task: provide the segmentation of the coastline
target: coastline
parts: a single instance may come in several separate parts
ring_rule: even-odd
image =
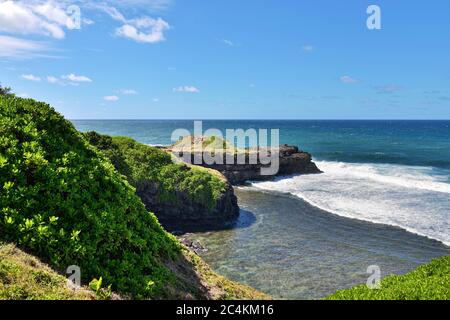
[[[198,253],[215,271],[235,281],[247,284],[276,298],[289,299],[317,299],[325,297],[340,289],[350,288],[366,281],[368,276],[366,272],[369,265],[380,265],[382,277],[392,274],[404,274],[437,257],[450,255],[450,248],[435,240],[413,234],[401,228],[347,218],[319,209],[292,195],[255,189],[251,187],[238,187],[236,192],[241,210],[241,216],[234,226],[221,230],[200,232],[182,235],[190,241],[196,241],[200,249]],[[289,212],[283,208],[292,208]]]
[[[261,190],[274,191],[290,194],[309,203],[315,207],[342,217],[402,228],[409,232],[438,241],[448,246],[450,245],[450,222],[447,217],[448,213],[450,186],[447,182],[441,181],[443,177],[433,173],[434,169],[426,167],[367,163],[350,163],[326,161],[315,161],[325,171],[321,175],[307,176],[294,175],[279,177],[271,181],[260,182],[256,181],[252,182],[252,186]]]
[[[342,213],[338,211],[323,207],[311,200],[304,196],[301,196],[291,192],[287,191],[282,191],[272,190],[261,188],[254,186],[253,182],[249,182],[249,186],[260,192],[272,194],[281,194],[288,195],[306,202],[310,205],[320,210],[343,218],[366,222],[371,224],[378,225],[382,225],[401,229],[410,233],[417,236],[424,237],[430,240],[439,242],[445,246],[450,248],[450,242],[445,241],[428,235],[420,232],[412,228],[407,227],[399,224],[391,223],[387,223],[377,222],[367,218],[361,217],[356,217],[353,215],[347,215]],[[288,179],[295,176],[286,176],[277,178],[281,180]]]
[[[307,202],[311,205],[319,209],[341,217],[363,221],[376,224],[380,224],[399,228],[416,235],[440,242],[450,248],[450,241],[446,241],[419,231],[413,228],[396,223],[392,223],[378,222],[363,216],[357,217],[329,208],[324,207],[304,195],[300,195],[293,192],[287,191],[271,190],[268,188],[258,187],[257,183],[263,181],[277,181],[294,178],[302,175],[302,173],[298,174],[283,174],[271,177],[267,179],[263,179],[243,181],[238,179],[235,183],[231,182],[235,189],[244,186],[251,186],[261,191],[288,194]],[[210,229],[230,228],[233,222],[227,221],[223,222],[219,221],[215,223],[207,223],[199,228],[196,228],[192,226],[188,226],[181,232],[192,232]],[[166,151],[171,146],[162,144],[146,144]],[[314,167],[323,160],[316,159],[310,155],[310,160]],[[181,229],[179,224],[173,223],[170,229],[178,233],[180,228]],[[448,192],[450,189],[450,185],[446,185],[447,188],[441,192]],[[319,166],[318,170],[310,173],[322,173]],[[419,185],[413,185],[417,188],[423,188]],[[310,174],[308,171],[304,174]],[[220,171],[219,169],[213,168]]]
[[[407,231],[404,226],[398,227],[388,223],[375,222],[362,216],[345,216],[286,189],[276,190],[256,190],[236,188],[236,194],[250,193],[256,197],[250,202],[239,199],[240,215],[237,221],[213,228],[202,230],[176,230],[178,235],[191,231],[184,243],[190,245],[217,272],[231,279],[251,286],[276,298],[299,299],[313,299],[322,298],[338,290],[352,287],[367,281],[367,266],[380,264],[383,277],[392,274],[404,274],[436,257],[450,255],[450,248],[438,241]],[[332,122],[324,124],[320,122],[294,122],[276,123],[285,129],[285,138],[280,142],[300,146],[310,152],[325,175],[305,175],[300,178],[308,180],[325,176],[330,170],[321,166],[323,161],[339,165],[338,174],[345,176],[346,180],[332,179],[327,182],[340,182],[343,186],[355,184],[356,190],[374,192],[381,197],[374,200],[376,212],[397,217],[401,212],[395,207],[383,209],[384,199],[379,191],[385,190],[406,200],[419,201],[416,197],[417,190],[439,192],[450,180],[439,182],[450,175],[447,164],[438,162],[442,155],[422,152],[421,145],[402,145],[396,140],[394,145],[387,145],[394,133],[397,140],[406,138],[393,130],[386,135],[385,130],[379,131],[381,143],[371,146],[352,133],[336,139],[329,135],[329,125],[334,133],[352,125],[364,138],[365,128],[374,124],[365,122]],[[141,142],[164,148],[170,129],[166,125],[179,126],[188,125],[187,121],[167,122],[142,121],[139,126],[128,126],[124,120],[119,131],[110,127],[108,122],[99,123],[109,134],[130,136]],[[331,190],[326,182],[321,186],[307,185],[307,191],[316,190],[325,192],[321,199],[334,200],[342,194],[340,189]],[[434,194],[430,194],[430,199],[421,200],[421,205],[433,210],[445,205],[447,200],[439,198],[433,201]],[[359,213],[365,214],[365,194],[359,197],[363,205],[354,205],[355,197],[340,199],[347,203],[352,203]],[[304,130],[311,130],[312,137],[311,141],[302,140]],[[410,210],[417,215],[412,206],[403,208],[403,218],[407,218]],[[412,189],[401,195],[397,195],[397,188]],[[271,203],[276,203],[274,212],[265,212]],[[226,126],[228,122],[211,122],[211,126],[215,125]],[[84,123],[80,129],[96,129]],[[436,220],[423,224],[432,227],[436,225]],[[238,122],[244,127],[253,125],[251,121],[246,123]],[[413,159],[405,156],[412,153],[418,155]],[[439,211],[445,217],[448,209],[443,209]],[[415,129],[416,123],[410,123],[407,127]],[[268,121],[257,124],[270,127]],[[384,152],[373,152],[373,147]],[[439,167],[432,167],[432,163],[438,163]],[[410,221],[417,222],[413,214]],[[287,276],[283,273],[290,271],[294,272]],[[441,144],[438,136],[435,144]],[[281,178],[265,182],[272,183]],[[422,183],[433,183],[431,187]],[[423,218],[430,212],[424,211]]]

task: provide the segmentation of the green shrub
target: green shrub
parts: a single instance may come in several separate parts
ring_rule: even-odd
[[[421,266],[417,269],[405,275],[388,276],[382,280],[380,289],[370,289],[365,285],[360,285],[354,288],[339,291],[327,298],[335,300],[428,300],[450,300],[450,256],[436,259],[430,263]]]
[[[179,254],[179,245],[175,238],[164,231],[153,214],[147,212],[132,186],[115,170],[112,164],[83,138],[70,123],[46,104],[29,99],[22,99],[11,96],[0,96],[0,236],[3,240],[12,241],[29,250],[62,271],[70,265],[79,265],[84,283],[101,276],[106,287],[111,284],[114,291],[129,293],[137,298],[163,296],[165,287],[173,278],[172,273],[164,267],[162,260],[172,258]],[[126,174],[126,164],[122,162],[124,170]],[[139,175],[137,171],[132,176]]]
[[[3,87],[0,83],[0,95],[12,95],[12,92],[10,87]]]
[[[90,143],[94,145],[106,155],[115,166],[117,170],[127,177],[129,183],[139,189],[143,185],[149,181],[157,183],[159,192],[160,200],[171,202],[177,201],[177,192],[182,192],[187,195],[192,202],[202,205],[208,210],[214,209],[216,202],[225,190],[226,185],[223,179],[212,174],[209,171],[199,167],[188,167],[187,165],[179,163],[174,163],[171,158],[170,154],[159,149],[139,143],[132,139],[127,137],[112,137],[101,135],[95,132],[89,132],[84,134]]]

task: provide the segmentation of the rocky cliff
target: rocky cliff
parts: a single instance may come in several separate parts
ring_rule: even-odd
[[[162,195],[161,185],[157,182],[148,180],[139,185],[136,192],[146,206],[155,212],[161,224],[168,230],[176,231],[180,230],[187,231],[193,231],[200,229],[214,227],[236,219],[239,215],[239,209],[233,188],[230,183],[225,182],[225,187],[216,200],[213,207],[209,207],[203,203],[198,201],[193,201],[187,192],[180,190],[174,190],[172,201],[166,201]]]
[[[222,156],[222,164],[215,163],[211,164],[204,162],[200,163],[195,163],[195,159],[202,159],[202,153],[190,152],[184,152],[176,145],[166,149],[180,159],[187,159],[192,163],[221,172],[232,185],[239,185],[252,180],[269,180],[277,176],[300,174],[311,174],[322,173],[312,160],[311,154],[299,150],[297,146],[280,145],[279,150],[279,168],[275,173],[267,175],[262,173],[261,169],[270,166],[261,162],[261,151],[255,151],[250,149],[242,151],[234,152],[231,156],[228,152],[228,157],[235,159],[232,161],[226,161],[227,155],[225,152]],[[251,163],[250,158],[256,152],[257,158],[256,163]],[[239,164],[238,157],[244,155],[245,159],[244,164]],[[209,138],[202,138],[204,142]],[[210,149],[205,151],[211,152]]]

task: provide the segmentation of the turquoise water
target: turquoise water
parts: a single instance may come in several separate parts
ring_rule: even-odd
[[[312,154],[323,174],[302,176],[281,177],[271,181],[253,183],[236,191],[241,209],[241,217],[234,227],[226,230],[188,235],[193,239],[199,239],[209,250],[202,255],[220,273],[282,298],[320,298],[338,289],[349,287],[365,281],[367,267],[372,264],[379,265],[383,275],[404,273],[435,257],[450,254],[450,128],[450,121],[241,121],[203,121],[203,128],[234,129],[280,129],[280,142],[296,145]],[[77,128],[82,131],[95,130],[105,134],[130,136],[143,143],[158,145],[169,145],[172,131],[179,128],[193,129],[193,121],[176,120],[116,121],[74,121]]]
[[[241,212],[239,219],[233,227],[225,230],[192,234],[187,235],[188,239],[198,241],[209,250],[200,254],[217,272],[232,279],[252,286],[277,298],[290,299],[313,299],[322,298],[340,289],[347,288],[366,282],[368,277],[367,268],[372,265],[378,266],[383,277],[390,274],[403,274],[436,257],[450,255],[450,248],[437,241],[418,236],[399,228],[340,217],[319,209],[296,197],[287,194],[256,190],[250,186],[236,189]]]

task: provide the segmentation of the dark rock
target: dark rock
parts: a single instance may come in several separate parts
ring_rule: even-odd
[[[234,164],[226,164],[224,155],[224,164],[214,164],[210,165],[203,163],[198,165],[216,170],[222,173],[227,180],[225,190],[220,196],[213,209],[209,208],[205,204],[191,199],[185,192],[177,191],[173,194],[173,200],[169,201],[161,196],[160,187],[157,182],[151,181],[144,182],[137,186],[137,193],[149,211],[154,212],[160,222],[167,230],[182,234],[186,232],[191,232],[220,229],[235,221],[240,212],[234,190],[232,185],[238,185],[250,180],[268,180],[280,175],[305,174],[321,173],[307,152],[299,151],[298,147],[285,145],[281,145],[279,151],[279,170],[274,176],[261,175],[261,170],[264,166],[259,160],[259,151],[248,150],[252,152],[256,152],[258,156],[258,162],[250,165],[249,156],[247,152],[245,164],[237,164],[237,155],[234,155]],[[191,163],[194,163],[195,154],[190,154]],[[197,245],[189,242],[188,247],[194,247]],[[190,169],[186,165],[186,170]]]
[[[187,239],[184,237],[178,237],[178,240],[192,251],[198,255],[200,255],[200,254],[208,251],[201,243],[199,240],[191,240]]]
[[[174,192],[174,201],[168,201],[160,196],[160,189],[158,184],[152,181],[148,181],[139,185],[136,192],[143,202],[149,211],[154,212],[163,226],[168,230],[177,230],[181,232],[187,229],[205,228],[207,226],[217,226],[235,220],[239,215],[239,209],[233,187],[227,181],[225,190],[220,196],[216,203],[214,208],[209,208],[204,204],[193,200],[186,193],[179,191]]]
[[[201,154],[190,154],[191,162],[202,166],[216,170],[222,173],[232,185],[239,185],[251,180],[269,180],[276,176],[299,174],[311,174],[322,173],[313,161],[309,153],[299,150],[298,147],[286,145],[281,145],[279,149],[279,169],[277,173],[272,175],[261,175],[261,168],[269,166],[267,165],[263,165],[259,160],[260,152],[249,150],[251,152],[257,152],[258,156],[258,161],[254,164],[250,164],[250,155],[245,154],[245,164],[238,164],[237,160],[238,156],[234,154],[234,160],[232,164],[228,164],[226,161],[226,156],[222,154],[223,160],[223,164],[194,163],[194,158],[201,158]],[[186,158],[189,159],[189,153]]]

